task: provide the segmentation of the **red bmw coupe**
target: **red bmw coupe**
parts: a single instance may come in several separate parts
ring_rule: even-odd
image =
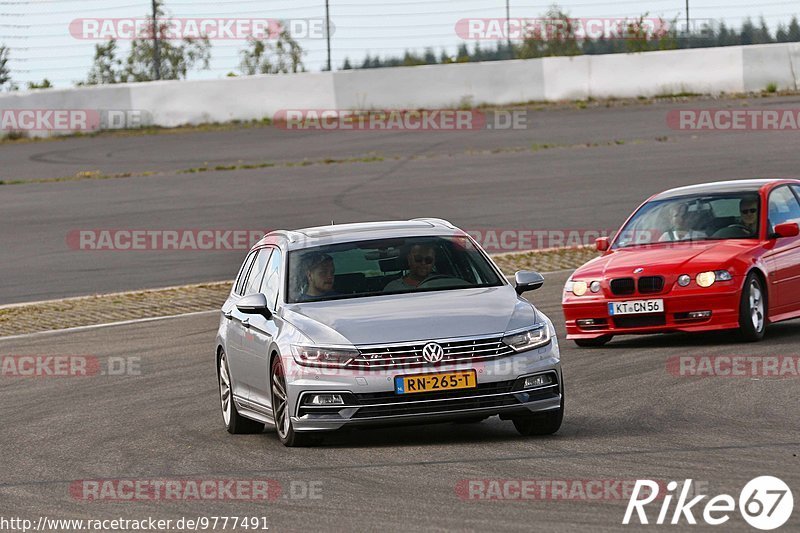
[[[617,335],[682,331],[689,332],[736,329],[743,341],[761,340],[769,323],[800,317],[800,181],[780,178],[710,183],[673,189],[651,197],[633,213],[613,239],[601,238],[595,243],[603,255],[578,268],[566,283],[562,302],[568,336],[579,346],[601,346]]]

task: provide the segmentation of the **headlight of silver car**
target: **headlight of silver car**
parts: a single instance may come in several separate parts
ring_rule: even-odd
[[[307,366],[344,367],[359,355],[358,351],[352,349],[314,346],[292,345],[292,353],[295,361],[299,364]]]
[[[541,347],[546,345],[550,342],[551,338],[549,329],[546,324],[540,324],[530,329],[512,333],[505,335],[502,340],[505,344],[509,346],[517,352],[529,350]]]

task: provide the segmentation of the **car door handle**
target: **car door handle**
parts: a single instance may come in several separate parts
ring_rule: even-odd
[[[223,312],[223,315],[226,319],[231,320],[232,318],[232,311],[227,311],[229,312]]]
[[[250,328],[250,319],[248,318],[246,318],[242,320],[242,325],[246,328]]]

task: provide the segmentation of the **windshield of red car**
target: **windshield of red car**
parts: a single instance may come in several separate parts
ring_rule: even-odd
[[[656,200],[647,203],[638,210],[616,237],[613,248],[621,248],[660,243],[672,243],[676,242],[735,239],[758,239],[761,207],[759,196],[753,193],[737,193],[720,195],[702,195]]]

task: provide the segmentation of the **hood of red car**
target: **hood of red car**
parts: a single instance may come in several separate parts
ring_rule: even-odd
[[[611,277],[630,276],[634,275],[634,270],[641,268],[644,270],[638,275],[678,275],[684,273],[691,274],[704,271],[728,268],[738,258],[759,245],[757,240],[739,240],[707,241],[656,244],[617,249],[591,261],[577,270],[573,276],[575,279],[589,277],[598,279]]]

